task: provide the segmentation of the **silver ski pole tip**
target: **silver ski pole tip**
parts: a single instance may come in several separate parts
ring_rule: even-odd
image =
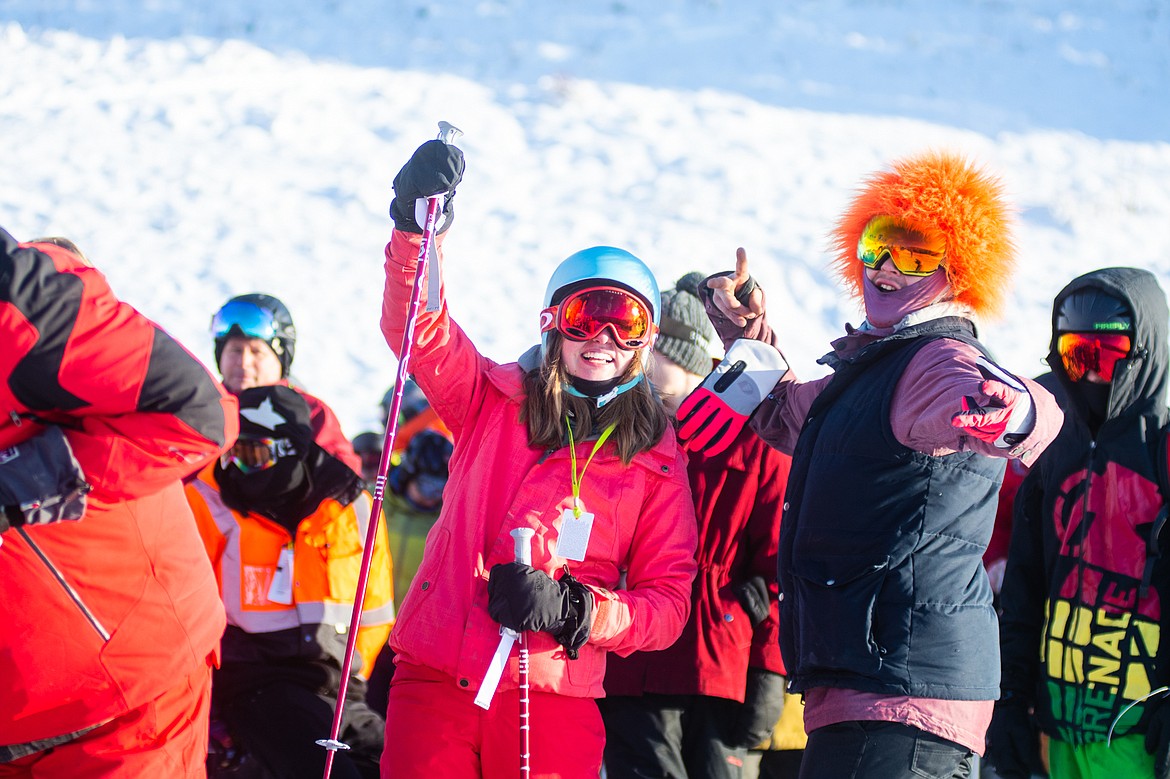
[[[450,123],[445,121],[438,121],[439,130],[438,139],[447,144],[453,143],[457,138],[463,134],[461,130]]]

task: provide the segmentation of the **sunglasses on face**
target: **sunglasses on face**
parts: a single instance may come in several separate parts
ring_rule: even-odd
[[[857,257],[867,268],[876,269],[887,259],[901,274],[909,276],[929,276],[942,266],[945,259],[945,243],[941,238],[933,239],[919,231],[911,228],[891,217],[878,217],[871,220],[860,237],[857,248]]]
[[[1077,333],[1063,333],[1058,337],[1057,348],[1068,376],[1075,383],[1090,371],[1094,371],[1106,382],[1112,382],[1117,361],[1129,355],[1132,345],[1131,337],[1125,334]]]
[[[234,335],[238,335],[270,341],[277,336],[278,326],[271,312],[248,301],[231,301],[223,306],[213,317],[211,329],[214,338],[219,339]]]
[[[221,458],[221,463],[224,468],[234,464],[244,475],[266,470],[275,466],[281,457],[295,455],[296,449],[288,439],[256,438],[239,438],[236,442]]]
[[[595,338],[608,327],[617,345],[626,350],[635,350],[648,345],[655,331],[650,312],[644,303],[631,293],[611,287],[596,287],[578,291],[565,298],[560,304],[545,309],[541,315],[541,332],[547,332],[555,329],[569,340],[583,342]]]

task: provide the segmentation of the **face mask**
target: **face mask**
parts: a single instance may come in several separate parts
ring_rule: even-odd
[[[950,290],[945,271],[939,270],[919,282],[891,292],[884,292],[878,289],[867,276],[863,284],[863,295],[868,323],[875,327],[892,327],[909,314],[944,299]]]

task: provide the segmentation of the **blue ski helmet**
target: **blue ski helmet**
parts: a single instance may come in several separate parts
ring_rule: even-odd
[[[634,294],[644,302],[650,310],[655,328],[660,324],[660,292],[653,273],[638,257],[623,249],[607,246],[595,246],[575,253],[563,260],[554,271],[547,286],[542,307],[547,308],[557,303],[576,290],[600,284],[613,284]],[[542,333],[542,353],[547,353],[547,333]]]
[[[282,301],[270,295],[259,293],[251,293],[230,298],[213,316],[211,329],[215,342],[215,359],[218,367],[225,346],[229,338],[236,336],[247,338],[259,338],[267,343],[280,360],[282,367],[282,378],[288,377],[295,350],[296,332],[290,313]]]

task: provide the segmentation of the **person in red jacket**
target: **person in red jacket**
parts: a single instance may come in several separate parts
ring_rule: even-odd
[[[352,444],[344,434],[335,413],[325,402],[292,383],[289,377],[296,346],[296,330],[289,311],[282,301],[270,295],[259,293],[251,293],[230,298],[212,317],[212,331],[215,341],[215,359],[225,387],[235,395],[250,387],[273,385],[292,386],[309,404],[315,442],[360,475],[362,471],[362,460],[355,452]]]
[[[714,456],[691,454],[688,471],[699,523],[698,573],[691,594],[692,612],[680,638],[670,648],[611,659],[606,668],[605,698],[598,702],[606,725],[605,768],[609,779],[633,779],[650,776],[739,779],[748,749],[768,737],[780,716],[785,688],[778,641],[776,562],[778,530],[791,457],[768,447],[745,429],[729,449]],[[690,273],[662,296],[661,334],[656,342],[651,375],[670,412],[711,372],[718,336],[708,319],[697,291],[704,274]]]
[[[180,478],[214,459],[236,439],[238,420],[236,402],[191,354],[155,324],[115,297],[103,276],[63,239],[22,244],[0,229],[0,486],[0,709],[0,777],[91,779],[117,777],[203,777],[207,746],[210,679],[226,616],[186,498]]]
[[[412,332],[410,363],[413,376],[455,438],[443,504],[389,640],[398,660],[389,693],[382,778],[515,777],[521,773],[521,693],[529,700],[530,778],[597,779],[606,735],[594,698],[601,697],[607,654],[666,648],[676,640],[687,618],[695,570],[696,524],[684,456],[671,432],[666,410],[646,380],[645,368],[658,324],[659,290],[650,269],[632,253],[613,247],[594,247],[571,254],[552,272],[540,318],[542,341],[514,363],[498,364],[482,355],[451,317],[440,277],[437,300],[422,301]],[[419,199],[442,192],[447,206],[464,169],[459,149],[433,140],[419,148],[395,178],[391,211],[395,225],[385,256],[386,282],[381,324],[388,345],[401,352],[422,236],[414,216]],[[528,651],[528,685],[521,690],[518,654],[501,639],[501,627],[524,633]],[[531,565],[516,561],[514,531],[531,533]],[[498,687],[488,673],[499,668]],[[446,259],[437,252],[439,274]]]

